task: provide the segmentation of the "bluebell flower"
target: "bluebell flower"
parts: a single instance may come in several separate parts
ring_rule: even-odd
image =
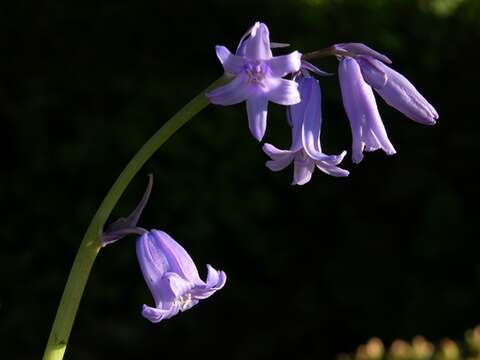
[[[223,66],[225,73],[234,77],[231,82],[208,93],[207,96],[212,103],[226,106],[246,101],[247,112],[250,131],[259,142],[263,138],[266,128],[268,101],[283,105],[291,105],[301,102],[296,82],[291,80],[283,79],[286,75],[299,71],[301,64],[301,55],[298,51],[282,56],[273,57],[271,47],[268,28],[265,24],[258,22],[243,36],[234,56],[225,46],[216,46],[216,54]]]
[[[381,148],[388,154],[394,154],[395,150],[388,137],[378,111],[372,88],[391,106],[416,122],[427,125],[434,125],[439,116],[435,109],[417,90],[409,80],[385,64],[391,64],[391,60],[386,56],[360,43],[344,43],[334,45],[333,48],[340,60],[339,71],[340,82],[344,104],[352,128],[352,160],[357,163],[363,159],[363,151],[373,151]]]
[[[209,297],[224,286],[226,279],[226,274],[222,271],[218,271],[209,265],[207,265],[208,274],[205,282],[201,280],[197,269],[192,259],[185,249],[180,245],[165,232],[156,230],[145,233],[138,238],[136,245],[137,256],[145,280],[153,296],[155,302],[154,306],[143,305],[142,315],[152,322],[157,323],[165,319],[169,319],[179,313],[190,309],[200,301]]]
[[[293,185],[301,185],[305,184],[310,180],[315,167],[327,174],[338,177],[348,176],[349,172],[337,166],[343,159],[346,154],[345,151],[338,155],[327,155],[323,153],[320,141],[320,136],[322,119],[321,114],[321,97],[319,81],[309,76],[307,71],[303,71],[304,75],[297,77],[301,99],[300,103],[289,107],[287,111],[289,122],[292,128],[292,143],[289,150],[281,150],[270,144],[265,144],[263,147],[264,152],[272,159],[265,164],[271,171],[279,171],[287,167],[290,163],[294,162],[294,168]]]
[[[379,149],[383,149],[389,155],[395,154],[396,152],[388,137],[379,113],[374,95],[372,89],[364,80],[361,73],[360,67],[357,61],[350,57],[345,57],[340,61],[339,68],[339,77],[344,107],[350,123],[352,134],[352,158],[353,162],[358,163],[363,159],[363,151],[373,151]]]

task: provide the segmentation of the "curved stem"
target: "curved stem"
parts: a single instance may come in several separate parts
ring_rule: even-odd
[[[195,115],[210,104],[204,93],[227,82],[227,78],[222,76],[188,103],[158,130],[141,148],[128,163],[107,194],[93,218],[84,236],[70,272],[55,318],[44,354],[43,360],[59,360],[63,357],[83,292],[96,257],[101,248],[100,238],[105,224],[111,212],[128,185],[132,179],[146,162],[165,141],[169,139],[176,131]]]

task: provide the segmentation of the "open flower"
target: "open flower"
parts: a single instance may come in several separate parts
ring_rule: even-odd
[[[300,103],[289,107],[288,112],[289,121],[292,128],[292,144],[289,150],[281,150],[270,144],[265,144],[262,149],[272,159],[266,162],[266,166],[273,171],[279,171],[285,168],[292,162],[294,163],[294,170],[293,185],[302,185],[306,183],[310,180],[315,167],[330,175],[340,177],[348,176],[349,172],[337,166],[343,159],[346,153],[345,151],[338,155],[327,155],[322,152],[320,141],[321,124],[322,120],[321,115],[321,98],[319,81],[311,77],[305,72],[307,76],[301,76],[297,79],[302,100]]]
[[[285,56],[272,57],[271,47],[268,28],[265,24],[257,22],[241,40],[235,55],[233,55],[225,46],[216,46],[216,53],[227,74],[234,76],[231,82],[208,93],[207,96],[212,103],[226,106],[246,101],[247,112],[250,130],[253,136],[259,141],[263,138],[266,128],[266,124],[268,101],[283,105],[291,105],[301,102],[296,82],[282,78],[290,73],[297,72],[301,65],[301,55],[297,50]]]
[[[352,133],[352,159],[355,163],[359,163],[363,158],[363,151],[373,151],[381,148],[389,155],[397,153],[396,152],[388,137],[384,126],[380,116],[372,89],[364,80],[362,76],[359,64],[354,58],[349,57],[345,57],[341,59],[339,66],[339,76],[342,95],[345,110],[349,119]]]
[[[155,300],[155,307],[143,305],[142,315],[152,322],[156,323],[169,318],[194,306],[201,300],[207,298],[223,287],[226,281],[226,274],[222,271],[217,271],[207,264],[208,274],[205,282],[201,280],[194,262],[184,248],[163,231],[152,230],[143,234],[137,241],[136,247],[138,260],[145,280]]]

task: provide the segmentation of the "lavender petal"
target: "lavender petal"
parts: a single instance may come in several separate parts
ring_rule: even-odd
[[[247,99],[246,103],[248,119],[249,124],[249,128],[253,136],[259,141],[261,141],[265,133],[266,129],[266,121],[267,115],[268,101],[265,96],[258,96]]]
[[[300,70],[301,62],[301,54],[297,50],[287,55],[273,57],[266,62],[270,69],[272,76],[277,77],[283,77],[290,73],[296,72]]]
[[[215,89],[206,94],[209,99],[211,103],[219,105],[227,106],[236,104],[245,101],[251,93],[251,89],[248,83],[248,78],[246,74],[240,73],[229,83],[225,85]]]
[[[217,56],[223,66],[226,73],[237,75],[240,71],[241,72],[244,64],[244,60],[242,57],[234,55],[224,46],[216,46],[215,48]]]

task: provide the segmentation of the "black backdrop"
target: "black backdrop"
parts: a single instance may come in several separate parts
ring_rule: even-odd
[[[163,2],[158,1],[66,1],[18,2],[0,5],[0,104],[2,163],[0,186],[2,213],[1,239],[0,338],[3,359],[35,359],[41,356],[67,275],[86,226],[119,172],[143,142],[186,102],[223,72],[213,52],[214,44],[225,44],[233,50],[243,32],[258,19],[269,25],[273,41],[288,42],[304,53],[339,42],[361,41],[392,57],[396,69],[405,74],[437,108],[441,116],[435,128],[417,125],[379,101],[382,116],[398,154],[390,158],[379,152],[368,154],[360,166],[344,161],[351,174],[348,179],[335,179],[317,172],[308,186],[291,187],[291,168],[275,174],[264,167],[265,155],[249,133],[244,106],[208,107],[162,147],[134,180],[114,212],[117,217],[128,213],[142,194],[148,172],[155,173],[154,192],[140,225],[166,230],[189,250],[204,275],[207,262],[228,272],[227,287],[188,312],[154,326],[140,316],[141,303],[153,303],[136,261],[133,236],[100,252],[85,293],[66,354],[67,359],[184,359],[202,355],[214,359],[274,358],[283,355],[301,359],[332,358],[341,351],[350,351],[373,334],[387,341],[420,333],[434,340],[444,336],[460,337],[465,329],[480,322],[480,268],[477,218],[478,114],[480,3],[476,1],[333,0]],[[325,150],[331,154],[350,148],[351,139],[336,77],[322,79],[324,123],[322,137]],[[267,140],[284,148],[290,143],[283,107],[270,106]],[[316,64],[335,73],[336,60],[328,60]]]

